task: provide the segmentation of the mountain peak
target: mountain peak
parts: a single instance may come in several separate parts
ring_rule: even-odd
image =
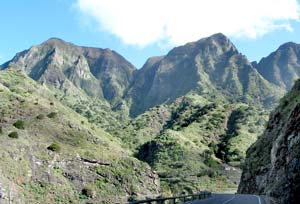
[[[207,38],[211,38],[221,40],[229,40],[229,38],[227,36],[222,33],[216,33]]]
[[[69,43],[59,38],[53,37],[51,38],[50,38],[42,43],[41,45],[48,44],[72,44],[70,43]]]
[[[261,60],[256,67],[260,74],[269,81],[287,90],[291,89],[294,83],[294,81],[300,77],[300,71],[299,73],[300,67],[300,44],[292,42],[288,42],[281,45],[277,50]]]
[[[60,87],[61,90],[70,89],[69,86],[72,86],[72,93],[85,93],[89,96],[96,97],[100,97],[112,103],[121,99],[125,90],[131,82],[132,78],[132,73],[135,67],[120,55],[116,52],[109,49],[94,48],[78,46],[58,38],[50,38],[42,43],[34,46],[20,54],[18,54],[10,61],[1,66],[1,70],[13,65],[17,69],[23,69],[32,78],[49,86]]]
[[[201,53],[202,57],[204,57],[208,55],[216,56],[229,52],[232,54],[239,54],[238,50],[230,40],[230,39],[223,34],[221,33],[217,33],[208,37],[200,39],[200,40],[192,42],[190,42],[184,45],[177,47],[173,48],[168,54],[167,56],[171,56],[186,55],[191,55],[189,56],[196,55],[200,53]]]
[[[226,47],[231,49],[236,52],[238,52],[237,48],[234,45],[228,37],[221,33],[216,33],[211,36],[206,38],[206,40],[208,40],[215,43],[216,44],[220,46],[225,48]]]
[[[289,48],[293,48],[293,49],[297,47],[300,47],[300,45],[294,42],[288,42],[283,44],[277,49],[280,50],[281,50]]]

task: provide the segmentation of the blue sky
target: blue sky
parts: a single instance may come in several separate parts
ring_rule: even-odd
[[[260,59],[276,49],[282,44],[289,41],[300,43],[299,2],[291,0],[278,0],[278,5],[268,0],[259,0],[245,1],[241,7],[247,6],[244,11],[230,10],[233,6],[228,3],[220,8],[228,7],[229,11],[212,11],[214,4],[217,0],[213,0],[212,6],[201,1],[189,0],[184,1],[178,0],[164,0],[165,4],[157,0],[108,0],[26,0],[3,0],[0,4],[0,22],[2,27],[0,42],[0,64],[11,59],[16,53],[42,42],[51,37],[56,37],[80,45],[114,49],[121,54],[139,69],[148,57],[166,54],[172,47],[196,40],[217,32],[222,32],[229,36],[238,49],[252,61]],[[261,8],[256,9],[258,4],[262,4]],[[270,3],[271,9],[267,8]],[[237,4],[232,0],[232,4]],[[188,10],[194,8],[198,10]],[[246,12],[252,9],[250,13]]]

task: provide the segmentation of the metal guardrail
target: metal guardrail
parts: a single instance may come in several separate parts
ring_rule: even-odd
[[[201,192],[197,194],[184,195],[173,197],[159,198],[153,199],[149,199],[136,201],[132,201],[127,204],[138,204],[145,203],[150,204],[154,203],[161,204],[167,203],[167,201],[169,201],[168,203],[175,204],[179,202],[179,203],[183,203],[187,201],[198,200],[207,198],[211,196],[211,192],[208,192],[204,191],[206,192]]]

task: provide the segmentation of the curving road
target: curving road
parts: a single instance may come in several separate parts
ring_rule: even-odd
[[[207,199],[196,201],[187,202],[187,204],[265,204],[264,200],[259,196],[255,195],[250,195],[232,194],[212,194],[212,197],[211,197]]]

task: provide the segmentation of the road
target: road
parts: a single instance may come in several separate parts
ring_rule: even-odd
[[[256,195],[250,195],[232,194],[212,194],[212,198],[211,196],[210,198],[197,201],[186,202],[188,203],[186,204],[265,204],[264,200],[260,197]]]

